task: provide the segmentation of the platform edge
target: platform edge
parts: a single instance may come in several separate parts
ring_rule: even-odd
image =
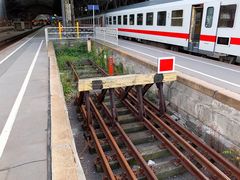
[[[57,61],[53,44],[52,42],[49,42],[48,51],[48,55],[50,63],[50,83],[51,117],[51,159],[52,179],[55,180],[63,179],[80,180],[85,180],[86,178],[81,165],[77,152],[75,145],[74,139],[68,115],[68,113],[64,96],[62,86],[60,79],[59,70],[57,65]]]

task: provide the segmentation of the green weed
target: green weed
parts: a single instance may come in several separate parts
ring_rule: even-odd
[[[222,152],[222,153],[225,157],[231,161],[239,167],[240,167],[240,150],[233,149],[229,149]]]

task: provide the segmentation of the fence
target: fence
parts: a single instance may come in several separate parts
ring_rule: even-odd
[[[93,30],[93,27],[47,27],[49,28],[45,28],[45,33],[46,43],[47,47],[48,45],[49,40],[71,40],[82,39],[80,40],[94,39],[99,40],[116,45],[118,46],[118,29],[116,28],[96,27]]]
[[[118,29],[116,28],[112,28],[100,27],[96,27],[95,30],[95,39],[105,41],[103,42],[107,42],[118,46]]]
[[[79,39],[84,40],[84,39],[86,40],[90,38],[92,39],[94,36],[94,34],[93,27],[47,27],[49,28],[45,28],[45,31],[46,45],[48,45],[48,41],[51,40],[74,40]]]

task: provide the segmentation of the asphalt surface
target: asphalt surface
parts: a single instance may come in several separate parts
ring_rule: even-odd
[[[153,46],[135,42],[124,40],[119,39],[119,48],[125,50],[131,51],[140,55],[150,60],[149,62],[157,65],[157,57],[164,57],[175,56],[176,62],[176,70],[189,75],[205,81],[236,93],[240,93],[240,66],[228,64],[223,62],[215,61],[212,59],[204,58],[187,54],[172,51],[157,47],[153,47]]]
[[[47,167],[47,137],[49,101],[48,83],[49,79],[48,72],[48,62],[47,49],[44,42],[44,30],[42,29],[0,51],[0,134],[0,180],[19,180],[36,179],[43,180],[48,178]]]

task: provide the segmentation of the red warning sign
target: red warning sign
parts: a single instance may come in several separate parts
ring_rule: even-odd
[[[168,73],[176,71],[175,70],[175,57],[162,57],[158,59],[158,74]]]

